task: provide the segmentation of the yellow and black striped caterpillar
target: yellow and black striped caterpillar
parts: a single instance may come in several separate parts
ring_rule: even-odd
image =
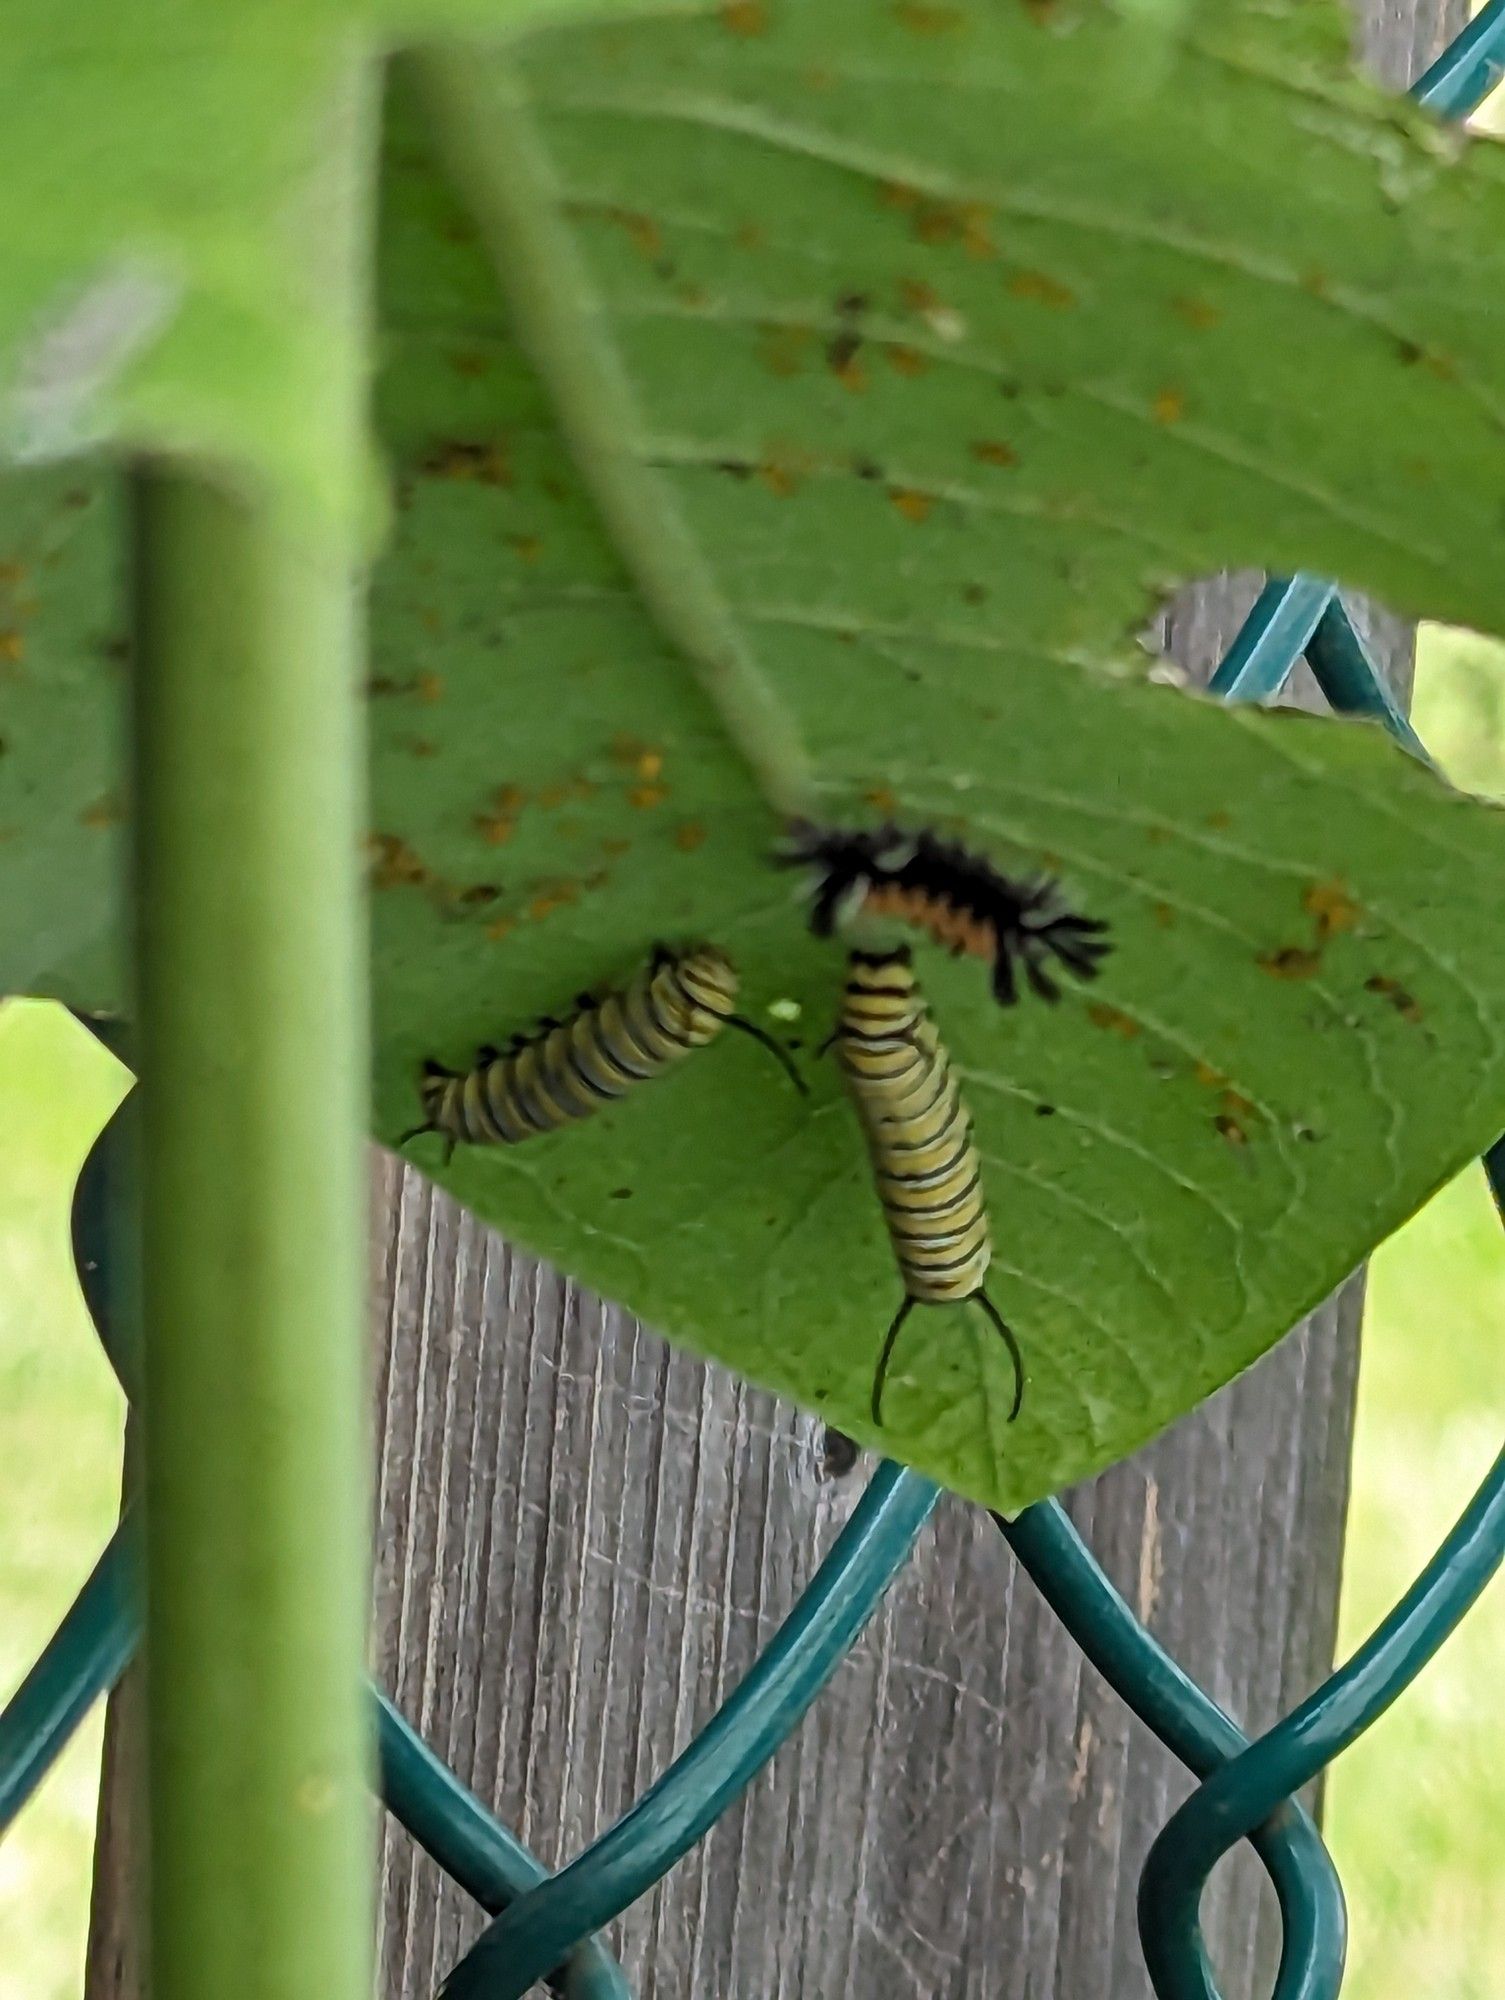
[[[802,1094],[806,1088],[785,1051],[769,1035],[734,1011],[739,976],[726,954],[703,943],[678,953],[661,945],[623,988],[600,997],[582,995],[568,1021],[546,1020],[502,1050],[483,1048],[469,1071],[455,1072],[435,1062],[426,1063],[419,1092],[425,1121],[402,1136],[399,1146],[427,1131],[442,1134],[448,1142],[447,1159],[457,1144],[511,1145],[586,1118],[713,1040],[726,1025],[739,1028],[771,1050]]]
[[[902,1325],[915,1304],[978,1303],[1006,1344],[1015,1372],[1015,1394],[1008,1421],[1017,1417],[1024,1392],[1024,1366],[1017,1340],[982,1288],[992,1255],[990,1229],[970,1121],[946,1054],[916,982],[907,949],[883,954],[852,952],[834,1042],[842,1073],[863,1127],[888,1230],[906,1293],[884,1339],[873,1381],[871,1407],[874,1422],[880,1424],[884,1380]]]

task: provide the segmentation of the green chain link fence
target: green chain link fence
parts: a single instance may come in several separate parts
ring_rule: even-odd
[[[1140,1880],[1139,1913],[1143,1950],[1158,2000],[1219,2000],[1198,1922],[1202,1892],[1218,1859],[1241,1840],[1251,1842],[1277,1893],[1285,1931],[1274,2000],[1335,2000],[1342,1983],[1347,1925],[1341,1884],[1317,1829],[1296,1796],[1402,1692],[1456,1626],[1505,1557],[1505,1452],[1501,1455],[1431,1563],[1370,1639],[1291,1714],[1252,1744],[1159,1646],[1111,1584],[1057,1502],[1044,1502],[997,1526],[1090,1662],[1200,1783],[1155,1840]],[[631,2000],[628,1984],[596,1934],[657,1882],[698,1841],[798,1725],[902,1568],[939,1494],[930,1480],[884,1463],[788,1620],[727,1702],[658,1781],[593,1845],[553,1876],[458,1780],[378,1689],[372,1688],[383,1801],[423,1849],[495,1919],[445,1982],[445,2000],[517,2000],[541,1979],[569,2000]],[[118,1682],[141,1639],[137,1526],[129,1508],[89,1580],[0,1719],[0,1835],[15,1818],[94,1701]],[[1334,710],[1379,720],[1414,753],[1425,756],[1331,584],[1303,576],[1268,584],[1217,671],[1210,691],[1228,702],[1274,697],[1303,655]],[[131,1317],[112,1304],[129,1288],[130,1100],[90,1155],[74,1211],[75,1258],[95,1323],[128,1396],[137,1390],[136,1358],[121,1342]],[[1465,118],[1505,76],[1505,0],[1493,0],[1415,86],[1413,96],[1443,116]],[[1489,1182],[1505,1220],[1505,1139],[1484,1158]]]

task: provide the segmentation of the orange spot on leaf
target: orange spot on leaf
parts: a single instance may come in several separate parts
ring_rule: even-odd
[[[1165,388],[1158,392],[1152,401],[1151,410],[1155,421],[1163,425],[1169,425],[1179,422],[1185,413],[1185,397],[1181,391],[1173,388]]]
[[[662,233],[658,222],[650,215],[624,207],[612,205],[603,210],[606,217],[625,232],[634,249],[652,263],[661,260],[664,247]]]
[[[1117,1034],[1126,1040],[1132,1040],[1141,1033],[1140,1024],[1130,1016],[1105,1003],[1097,1002],[1088,1007],[1088,1017],[1094,1025]]]
[[[103,795],[84,808],[78,816],[80,825],[92,829],[104,829],[118,824],[123,819],[123,807],[118,794],[112,792]]]
[[[720,12],[721,23],[726,32],[741,38],[757,37],[766,33],[769,25],[767,9],[762,0],[724,0]]]
[[[900,25],[908,32],[921,37],[934,37],[955,31],[962,25],[964,18],[959,8],[935,3],[935,0],[896,0],[893,10]]]
[[[884,351],[889,365],[899,374],[906,377],[914,377],[926,372],[931,365],[928,357],[920,351],[904,344],[890,344]]]
[[[549,885],[537,893],[528,904],[525,913],[529,921],[542,921],[558,911],[575,903],[579,897],[579,885],[567,880]]]
[[[423,701],[431,703],[439,701],[444,695],[444,682],[442,677],[436,672],[426,670],[417,676],[416,691]]]
[[[1063,310],[1074,307],[1077,302],[1076,295],[1070,287],[1045,272],[1034,270],[1020,270],[1010,278],[1008,288],[1013,297],[1040,303],[1054,309]]]
[[[1315,920],[1319,937],[1323,940],[1354,928],[1362,916],[1362,907],[1354,899],[1344,883],[1335,879],[1310,885],[1302,895],[1302,906]]]
[[[1205,300],[1194,296],[1186,295],[1171,299],[1171,308],[1182,321],[1195,330],[1209,330],[1221,324],[1224,317],[1222,309]]]
[[[893,506],[908,520],[916,524],[924,522],[931,513],[934,503],[932,496],[912,489],[896,488],[889,490],[889,498]]]
[[[1272,976],[1287,980],[1298,980],[1311,977],[1320,967],[1321,953],[1304,947],[1290,945],[1259,956],[1256,961],[1260,968]]]
[[[419,886],[431,880],[431,872],[408,842],[399,836],[387,834],[372,834],[366,843],[368,860],[373,886],[379,890],[402,886]]]

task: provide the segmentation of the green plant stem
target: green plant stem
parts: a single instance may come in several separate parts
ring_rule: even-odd
[[[352,529],[295,516],[275,497],[236,495],[189,471],[149,467],[136,482],[136,935],[141,1057],[150,1905],[154,2000],[369,2000],[371,1842],[364,1794],[370,1756],[362,1677],[367,1605],[362,1343],[364,1117],[368,1068],[358,847],[363,763],[358,704],[358,594]],[[320,278],[362,309],[365,263],[355,221],[365,200],[352,147]],[[361,342],[351,338],[348,372],[353,495],[360,461]],[[332,120],[335,144],[355,127]]]
[[[599,316],[585,309],[589,283],[557,213],[557,204],[516,78],[502,56],[479,57],[473,48],[436,46],[406,57],[441,153],[483,230],[530,358],[551,389],[558,420],[608,530],[664,635],[682,652],[771,805],[785,814],[811,812],[816,797],[808,757],[796,724],[756,661],[668,487],[635,450],[641,427],[632,388]]]

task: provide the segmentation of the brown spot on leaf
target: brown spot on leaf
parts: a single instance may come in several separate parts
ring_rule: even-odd
[[[533,897],[527,906],[525,913],[529,921],[541,921],[578,901],[580,891],[578,884],[570,880],[563,880],[544,887]]]
[[[485,935],[488,940],[500,942],[516,928],[516,918],[503,915],[494,919],[485,926]]]
[[[461,351],[450,356],[450,366],[455,373],[466,379],[474,379],[482,376],[488,372],[492,364],[489,355],[476,351]]]
[[[530,565],[536,562],[541,552],[542,544],[541,539],[537,534],[508,536],[508,542],[521,562]]]
[[[475,815],[473,824],[488,845],[497,846],[507,844],[515,832],[515,821],[509,814],[493,811]]]
[[[1152,416],[1157,423],[1170,426],[1180,421],[1185,413],[1185,396],[1179,389],[1168,387],[1160,390],[1155,396],[1151,405]]]
[[[707,830],[701,822],[688,821],[680,824],[676,829],[673,837],[675,846],[680,852],[688,853],[693,852],[703,845],[707,837]]]
[[[627,838],[607,836],[603,838],[600,844],[604,853],[613,858],[618,858],[624,855],[629,851],[631,843]]]
[[[734,241],[739,248],[751,251],[759,250],[765,246],[767,241],[766,229],[761,224],[747,219],[738,225],[734,234]]]
[[[721,25],[729,33],[740,38],[754,38],[767,33],[769,25],[768,11],[762,0],[723,0],[720,12]]]
[[[668,796],[668,789],[661,784],[648,783],[633,787],[627,794],[628,803],[635,809],[652,809],[662,804]]]
[[[1223,831],[1229,829],[1233,824],[1231,812],[1220,808],[1208,813],[1205,817],[1205,823],[1208,828],[1217,831]]]
[[[1248,1133],[1238,1119],[1226,1113],[1219,1113],[1212,1121],[1214,1128],[1228,1143],[1241,1147],[1248,1145]]]
[[[79,814],[79,823],[87,829],[103,829],[119,824],[123,817],[123,807],[119,794],[111,792],[103,795],[84,808]]]
[[[610,205],[602,211],[605,217],[625,232],[634,249],[650,262],[657,262],[663,255],[663,240],[660,226],[652,216],[622,206]]]
[[[1076,294],[1070,287],[1046,273],[1038,270],[1020,270],[1009,279],[1008,289],[1014,297],[1039,303],[1058,310],[1070,309],[1077,304]]]
[[[1171,309],[1186,324],[1195,330],[1211,330],[1222,323],[1224,316],[1222,309],[1208,301],[1192,295],[1184,295],[1171,299]]]
[[[17,664],[23,659],[25,651],[25,638],[20,632],[13,630],[0,632],[0,662],[9,665]]]
[[[978,258],[992,257],[998,254],[990,233],[992,214],[985,204],[955,202],[929,198],[918,198],[911,230],[919,241],[931,246],[960,242],[969,255]]]
[[[1424,1020],[1424,1011],[1412,994],[1396,980],[1385,975],[1375,974],[1365,981],[1366,990],[1384,998],[1404,1020],[1414,1024]]]
[[[1152,915],[1155,922],[1162,930],[1174,927],[1177,921],[1177,915],[1173,906],[1160,900],[1152,906]]]
[[[1332,936],[1354,929],[1364,912],[1341,880],[1334,879],[1309,885],[1302,895],[1302,907],[1315,919],[1319,940],[1324,941]]]
[[[510,487],[515,483],[508,447],[502,439],[484,440],[445,440],[432,447],[419,462],[419,470],[427,476],[461,482],[472,482],[497,487]]]
[[[1288,945],[1271,952],[1259,955],[1256,961],[1260,968],[1272,976],[1287,980],[1299,980],[1311,977],[1320,967],[1320,952],[1296,945]]]
[[[893,11],[900,26],[915,36],[931,38],[953,32],[962,26],[964,17],[960,9],[950,5],[936,4],[936,0],[895,0]]]
[[[898,810],[898,802],[896,796],[890,787],[885,784],[874,784],[863,793],[864,801],[880,812],[890,815]]]
[[[425,670],[417,676],[415,684],[416,691],[420,699],[430,704],[442,699],[444,692],[444,682],[442,676],[431,670]]]
[[[1089,1005],[1087,1011],[1089,1020],[1096,1026],[1117,1034],[1127,1041],[1136,1038],[1141,1032],[1140,1023],[1124,1012],[1106,1003],[1096,1002]]]
[[[373,887],[380,890],[403,886],[421,886],[432,880],[430,871],[409,843],[400,836],[378,833],[370,836],[366,844],[368,862]]]
[[[437,755],[437,745],[429,738],[415,736],[408,739],[407,748],[412,756],[419,759],[428,759]]]
[[[844,388],[853,393],[864,393],[868,385],[867,373],[859,357],[862,340],[860,335],[852,330],[846,330],[835,336],[826,347],[827,366]]]
[[[1002,468],[1012,467],[1018,463],[1017,451],[1008,442],[998,439],[981,439],[971,442],[969,449],[972,457],[981,463]]]
[[[914,377],[926,372],[931,364],[928,357],[920,351],[906,344],[889,344],[884,351],[889,365],[899,374],[906,377]]]
[[[457,899],[463,907],[482,907],[497,900],[502,892],[498,885],[490,883],[478,883],[467,887],[460,892]]]
[[[786,378],[799,374],[805,366],[814,335],[811,327],[782,324],[765,324],[760,331],[759,342],[760,357],[764,367],[777,377]]]
[[[770,493],[778,498],[792,497],[803,483],[806,467],[802,458],[790,454],[786,456],[771,456],[758,467],[758,477]]]
[[[890,502],[904,518],[916,524],[923,523],[931,513],[934,504],[933,497],[917,490],[904,488],[890,488],[889,493]]]

